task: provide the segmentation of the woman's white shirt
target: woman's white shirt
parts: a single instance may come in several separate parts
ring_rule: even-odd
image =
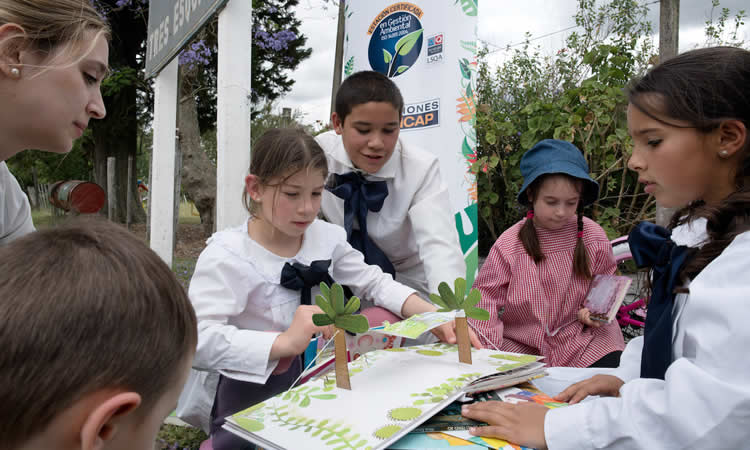
[[[33,225],[30,207],[27,196],[23,192],[14,176],[9,171],[5,162],[0,162],[0,245],[5,245],[18,238],[35,230]]]

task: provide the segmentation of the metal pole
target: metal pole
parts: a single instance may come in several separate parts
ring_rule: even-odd
[[[335,96],[342,79],[343,57],[343,53],[345,33],[345,0],[339,0],[339,6],[337,32],[337,37],[335,51],[331,100],[330,114],[332,114],[335,109]]]
[[[115,171],[116,167],[116,162],[115,157],[109,156],[111,157],[107,157],[107,185],[108,207],[108,218],[111,222],[116,219],[116,192],[115,181],[116,175]]]

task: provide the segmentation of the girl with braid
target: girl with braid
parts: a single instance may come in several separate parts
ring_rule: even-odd
[[[482,299],[478,306],[490,311],[490,321],[468,320],[480,333],[483,345],[507,351],[543,355],[548,365],[583,367],[616,367],[625,344],[617,322],[606,324],[591,320],[589,313],[582,305],[594,275],[615,273],[616,266],[609,241],[603,228],[582,214],[583,207],[594,202],[598,195],[598,184],[588,175],[588,166],[579,149],[569,142],[549,139],[541,141],[523,155],[520,166],[524,181],[517,200],[528,209],[526,217],[504,232],[493,246],[474,284],[482,292]]]
[[[491,425],[474,429],[474,434],[497,436],[529,447],[557,449],[747,448],[750,437],[750,361],[745,352],[750,343],[750,158],[750,51],[738,48],[718,47],[692,50],[659,64],[629,87],[628,125],[634,148],[628,164],[661,206],[680,207],[668,229],[644,222],[631,231],[629,242],[637,265],[651,268],[651,292],[644,336],[630,341],[613,375],[597,375],[566,388],[556,399],[575,404],[555,411],[529,404],[516,406],[494,402],[468,407],[463,414]],[[591,394],[604,397],[577,403]]]

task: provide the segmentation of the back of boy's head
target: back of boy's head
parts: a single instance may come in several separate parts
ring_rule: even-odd
[[[644,76],[630,84],[628,91],[629,102],[648,116],[669,126],[687,128],[694,128],[703,133],[712,132],[728,120],[736,120],[742,122],[747,131],[744,145],[735,159],[737,166],[733,182],[737,189],[717,205],[708,206],[700,202],[695,202],[675,212],[669,227],[674,227],[697,216],[707,217],[708,240],[683,268],[682,274],[692,278],[721,253],[738,234],[750,230],[750,51],[733,47],[710,47],[686,52],[657,65]],[[676,121],[686,122],[689,126],[677,125]]]
[[[272,128],[263,133],[253,144],[251,151],[251,160],[249,173],[257,177],[260,184],[264,186],[276,186],[282,184],[290,177],[301,170],[311,170],[318,171],[322,174],[324,179],[328,177],[328,168],[325,153],[315,139],[303,129],[298,127],[291,127],[287,128]],[[257,212],[257,206],[252,200],[246,190],[243,188],[243,204],[252,216]]]
[[[0,249],[0,396],[3,400],[0,416],[0,443],[12,449],[41,431],[57,416],[87,395],[102,390],[121,389],[139,393],[143,401],[136,412],[145,416],[168,388],[177,382],[181,370],[194,352],[197,341],[197,324],[194,311],[184,290],[168,266],[148,246],[121,227],[104,221],[81,220],[32,233]]]
[[[401,117],[404,105],[404,101],[400,91],[394,82],[384,75],[375,71],[363,71],[357,72],[346,78],[337,91],[335,102],[335,112],[343,124],[346,118],[356,106],[370,102],[382,102],[391,104]]]

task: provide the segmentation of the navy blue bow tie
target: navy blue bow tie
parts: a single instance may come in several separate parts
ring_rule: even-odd
[[[331,193],[344,200],[344,227],[347,233],[347,241],[364,255],[366,263],[380,266],[383,271],[391,274],[395,279],[395,269],[383,251],[372,242],[367,233],[367,215],[369,211],[377,212],[381,210],[385,199],[388,195],[388,189],[385,181],[371,181],[366,179],[359,172],[350,172],[342,175],[334,173],[334,185],[327,188]],[[359,225],[359,230],[353,230],[353,222],[356,214]]]
[[[693,251],[689,247],[676,245],[671,239],[671,231],[663,227],[647,222],[640,222],[630,234],[628,240],[632,255],[638,267],[651,267],[652,289],[645,325],[641,367],[641,377],[663,379],[666,371],[672,360],[672,312],[675,296],[674,289],[680,285],[679,275],[681,268]]]
[[[331,260],[317,260],[312,262],[309,266],[296,262],[292,264],[288,262],[284,265],[281,275],[280,285],[286,288],[300,291],[301,304],[306,305],[311,305],[311,288],[318,285],[322,282],[326,282],[330,286],[333,282],[328,272]]]

